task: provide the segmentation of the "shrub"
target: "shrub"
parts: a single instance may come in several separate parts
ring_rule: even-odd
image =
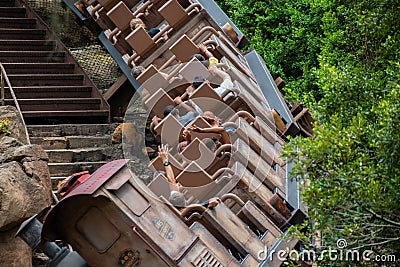
[[[0,118],[0,135],[4,135],[3,134],[7,135],[11,134],[11,131],[9,129],[9,125],[10,125],[12,121],[10,119],[4,118]]]

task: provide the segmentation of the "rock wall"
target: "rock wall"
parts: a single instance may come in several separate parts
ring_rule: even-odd
[[[13,106],[3,106],[5,107],[0,107],[0,118],[4,119],[6,118],[10,120],[11,122],[10,126],[7,128],[13,133],[9,136],[18,140],[24,144],[26,144],[27,140],[26,139],[25,126],[24,128],[22,120],[17,111]]]
[[[36,145],[26,145],[25,130],[16,110],[11,107],[0,107],[0,118],[8,118],[12,120],[10,127],[12,134],[8,136],[0,135],[0,256],[0,266],[32,266],[32,253],[30,248],[19,238],[15,238],[15,234],[22,222],[28,218],[40,212],[51,205],[51,184],[49,170],[47,164],[48,160],[48,156],[40,146]]]

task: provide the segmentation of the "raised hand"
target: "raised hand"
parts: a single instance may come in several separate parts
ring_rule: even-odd
[[[158,146],[158,151],[159,155],[163,162],[169,161],[168,160],[168,145],[161,144],[161,146]]]
[[[202,43],[201,42],[198,46],[201,52],[204,53],[207,51],[207,47]]]
[[[187,129],[185,129],[182,134],[182,136],[185,140],[186,141],[190,142],[191,140],[191,135],[189,130]]]

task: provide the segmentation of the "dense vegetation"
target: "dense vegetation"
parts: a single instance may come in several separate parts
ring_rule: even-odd
[[[219,0],[219,4],[250,40],[251,44],[264,58],[273,76],[282,76],[288,84],[284,87],[285,97],[291,100],[306,103],[317,120],[314,139],[295,138],[284,152],[297,164],[292,175],[300,175],[311,183],[304,189],[303,198],[309,209],[312,230],[321,230],[324,245],[334,247],[339,238],[347,239],[348,248],[371,249],[378,255],[396,254],[400,260],[400,49],[400,4],[393,0],[295,0],[291,1],[277,0],[266,1],[262,0]],[[320,266],[341,265],[373,265],[367,262],[336,262],[327,260],[320,262]]]

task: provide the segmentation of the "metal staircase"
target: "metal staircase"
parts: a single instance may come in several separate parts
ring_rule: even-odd
[[[109,106],[95,85],[75,60],[67,49],[54,35],[38,15],[24,2],[17,0],[0,0],[0,61],[4,66],[21,108],[24,119],[28,125],[37,124],[82,123],[109,123]],[[8,90],[6,90],[6,104],[13,104]]]

